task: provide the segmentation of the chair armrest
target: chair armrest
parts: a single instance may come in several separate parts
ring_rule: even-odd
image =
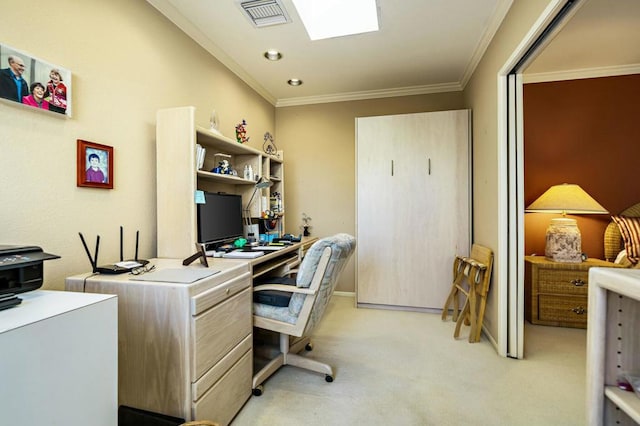
[[[315,294],[314,290],[307,288],[300,288],[295,286],[279,284],[264,284],[253,287],[253,291],[274,290],[289,292],[293,293],[308,294]]]

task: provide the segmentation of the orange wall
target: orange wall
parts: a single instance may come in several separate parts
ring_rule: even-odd
[[[551,186],[562,183],[577,183],[613,215],[640,201],[640,74],[626,76],[586,79],[524,85],[524,201],[525,208]],[[609,215],[578,215],[569,217],[577,219],[582,235],[582,251],[592,258],[603,258],[603,232],[610,220]],[[525,218],[525,254],[544,254],[545,232],[551,218],[559,215],[536,213],[526,213]]]

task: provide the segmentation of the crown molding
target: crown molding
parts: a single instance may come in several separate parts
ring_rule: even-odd
[[[496,5],[494,10],[491,15],[491,19],[484,33],[480,39],[472,56],[463,74],[461,81],[461,85],[464,89],[472,76],[485,53],[491,41],[497,32],[508,12],[514,0],[500,0]]]
[[[529,74],[525,73],[523,75],[523,81],[525,84],[530,83],[534,83],[560,81],[593,78],[627,75],[636,74],[640,74],[640,64],[630,64],[632,65],[612,66],[602,67],[571,70]]]
[[[334,94],[304,97],[286,98],[278,99],[276,103],[276,107],[298,106],[304,105],[326,103],[352,101],[382,98],[396,97],[418,95],[438,93],[462,91],[462,87],[459,82],[445,83],[432,85],[416,86],[397,88],[366,91],[338,93]]]

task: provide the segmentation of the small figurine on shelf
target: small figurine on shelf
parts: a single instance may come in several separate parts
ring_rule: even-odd
[[[231,174],[231,167],[229,161],[225,159],[225,160],[220,161],[217,169],[219,170],[218,173],[223,174]]]
[[[245,126],[247,125],[246,121],[243,119],[241,123],[240,123],[235,127],[236,133],[236,139],[238,143],[244,143],[248,142],[250,138],[246,136],[246,130]]]
[[[310,231],[311,225],[308,223],[313,219],[307,215],[303,211],[302,215],[302,219],[303,223],[302,227],[303,231],[303,236],[311,236]]]

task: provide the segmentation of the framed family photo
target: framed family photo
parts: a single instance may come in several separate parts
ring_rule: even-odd
[[[72,107],[71,102],[71,72],[63,67],[35,58],[26,53],[4,44],[0,44],[0,99],[10,101],[41,110],[48,111],[71,118]]]
[[[109,189],[113,189],[113,181],[114,177],[113,166],[113,147],[83,140],[77,140],[77,187],[88,187]]]

